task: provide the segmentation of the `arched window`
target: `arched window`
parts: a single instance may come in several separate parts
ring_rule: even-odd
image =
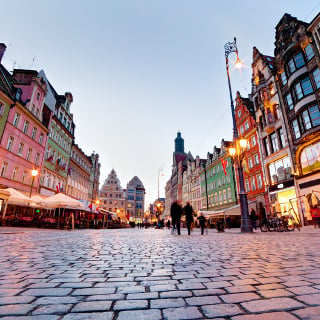
[[[306,147],[301,153],[300,160],[302,172],[304,174],[320,169],[320,141],[316,143]]]

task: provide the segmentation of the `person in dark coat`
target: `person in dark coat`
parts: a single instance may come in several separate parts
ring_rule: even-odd
[[[180,224],[182,212],[182,208],[178,201],[174,201],[171,206],[170,210],[171,220],[172,218],[173,233],[176,227],[177,230],[177,234],[180,235]]]
[[[192,234],[191,233],[191,226],[194,220],[193,215],[194,212],[192,207],[190,203],[188,201],[183,210],[186,217],[187,228],[188,230],[188,235]]]
[[[256,231],[257,227],[257,226],[256,222],[258,218],[254,209],[252,208],[251,212],[250,213],[250,218],[252,225],[252,226]]]
[[[200,226],[201,230],[201,235],[205,234],[204,233],[204,230],[206,222],[206,221],[205,217],[204,217],[202,212],[201,212],[199,217],[197,218],[199,221]]]

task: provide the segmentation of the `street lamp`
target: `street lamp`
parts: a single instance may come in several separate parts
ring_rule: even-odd
[[[246,144],[245,139],[239,139],[238,134],[235,117],[234,103],[233,102],[231,86],[229,70],[229,62],[228,57],[232,52],[236,53],[237,59],[235,65],[236,68],[240,68],[242,64],[238,56],[238,51],[236,42],[236,38],[234,38],[234,41],[226,43],[224,47],[225,51],[226,67],[228,82],[229,92],[231,104],[231,110],[233,125],[233,138],[235,146],[236,147],[228,149],[231,156],[230,149],[232,149],[233,156],[237,161],[237,165],[239,181],[239,196],[241,212],[241,232],[248,233],[253,231],[253,230],[249,216],[248,202],[246,193],[244,187],[243,168],[242,163],[244,152],[243,144],[247,145]]]
[[[39,172],[37,169],[33,169],[32,171],[31,169],[31,174],[32,178],[31,183],[30,193],[29,197],[31,198],[32,190],[34,182],[35,177],[38,176]]]

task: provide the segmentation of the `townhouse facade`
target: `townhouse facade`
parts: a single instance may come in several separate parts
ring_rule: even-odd
[[[145,190],[144,186],[141,181],[137,176],[135,176],[127,183],[126,190],[126,206],[127,208],[126,213],[128,216],[128,220],[132,220],[138,222],[143,222],[144,217],[145,197]]]

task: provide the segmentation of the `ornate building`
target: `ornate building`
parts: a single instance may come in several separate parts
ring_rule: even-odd
[[[126,192],[126,201],[127,209],[126,211],[130,221],[131,220],[138,222],[143,222],[144,217],[145,197],[145,189],[140,179],[136,176],[135,176],[128,182]]]
[[[126,218],[126,196],[125,192],[121,186],[120,181],[117,176],[116,172],[113,168],[104,182],[101,188],[99,200],[100,200],[100,208],[105,210],[109,212],[113,212],[118,214],[118,217],[124,221]]]
[[[320,26],[319,15],[315,18],[311,24],[299,20],[286,13],[276,27],[275,52],[275,63],[277,68],[276,81],[285,123],[288,131],[288,139],[293,160],[292,167],[292,173],[295,177],[296,186],[298,193],[297,198],[292,201],[295,209],[300,208],[300,212],[305,221],[308,213],[304,206],[304,202],[299,198],[314,192],[320,192],[320,163],[319,159],[320,149],[320,104],[320,60],[318,47],[320,34],[319,28]],[[287,168],[284,164],[285,175]],[[291,168],[288,167],[288,175]]]

